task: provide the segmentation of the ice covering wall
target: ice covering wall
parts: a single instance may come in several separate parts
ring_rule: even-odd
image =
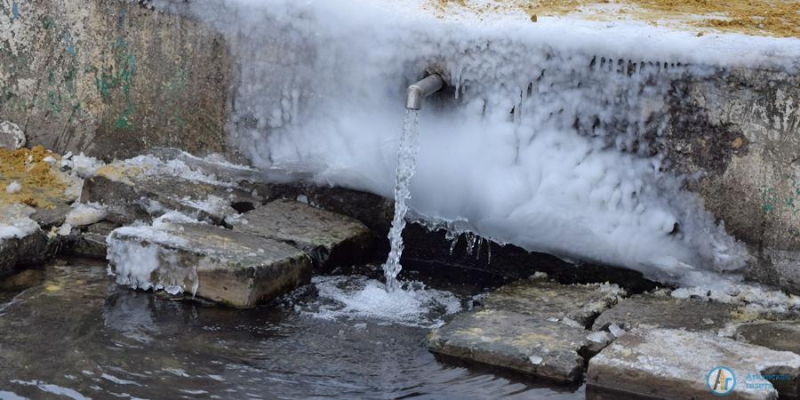
[[[412,184],[411,208],[427,220],[443,222],[456,229],[473,231],[490,238],[565,257],[628,266],[660,279],[688,282],[699,276],[688,271],[736,271],[747,263],[748,253],[707,213],[698,197],[682,189],[682,178],[670,174],[659,149],[664,120],[665,99],[673,80],[684,74],[711,74],[721,65],[768,65],[784,61],[786,51],[798,53],[799,45],[738,36],[698,38],[692,33],[672,32],[634,23],[607,28],[594,23],[564,19],[532,24],[527,18],[492,21],[442,20],[420,11],[416,2],[296,1],[225,0],[190,4],[188,12],[223,31],[240,66],[230,130],[237,145],[256,165],[279,177],[303,177],[391,196],[405,87],[429,71],[441,73],[451,85],[449,92],[427,104],[422,113],[418,173]]]

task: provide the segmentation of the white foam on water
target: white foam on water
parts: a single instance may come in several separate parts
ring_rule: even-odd
[[[442,317],[462,310],[461,301],[454,295],[448,292],[427,288],[419,282],[407,282],[396,290],[388,291],[382,282],[362,276],[316,276],[312,280],[322,301],[317,310],[308,312],[312,317],[326,319],[374,319],[386,322],[408,326],[431,327],[440,326],[443,322]]]

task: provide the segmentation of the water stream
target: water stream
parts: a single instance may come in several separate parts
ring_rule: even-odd
[[[584,399],[584,388],[555,386],[491,370],[440,363],[422,344],[428,328],[408,323],[409,317],[397,322],[345,310],[350,306],[325,293],[344,291],[349,295],[348,287],[381,277],[379,266],[343,271],[341,275],[318,276],[315,283],[322,296],[306,294],[302,290],[275,303],[249,310],[229,309],[199,302],[179,301],[152,292],[134,291],[118,284],[106,275],[106,263],[87,260],[56,260],[43,267],[0,280],[0,399],[218,399],[376,399],[403,398],[438,399],[484,399],[489,398],[571,400]],[[451,279],[433,280],[408,268],[401,275],[405,281],[423,281],[430,291],[452,292],[463,303],[488,288]],[[435,309],[422,317],[422,322],[440,319],[444,311]],[[406,289],[391,294],[408,296]],[[338,309],[336,318],[324,318]]]
[[[398,162],[396,170],[394,195],[395,201],[395,210],[391,229],[388,236],[391,244],[391,249],[387,261],[383,266],[387,291],[392,291],[400,286],[397,276],[402,269],[400,261],[403,250],[403,244],[402,233],[406,224],[405,217],[408,211],[408,202],[411,198],[410,185],[411,180],[416,170],[416,157],[418,149],[418,134],[419,114],[418,110],[407,110],[401,134],[398,152]]]

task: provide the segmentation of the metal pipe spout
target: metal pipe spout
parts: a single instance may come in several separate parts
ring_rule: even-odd
[[[407,97],[406,108],[410,110],[420,110],[422,107],[423,99],[428,96],[440,90],[444,86],[444,82],[440,75],[437,74],[433,74],[428,76],[420,81],[409,86],[407,90]]]

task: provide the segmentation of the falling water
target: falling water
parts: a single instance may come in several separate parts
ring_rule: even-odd
[[[402,130],[398,152],[398,162],[396,170],[394,195],[395,199],[395,210],[391,229],[388,236],[391,244],[391,249],[387,261],[383,266],[387,290],[392,291],[399,286],[397,276],[401,270],[400,260],[403,249],[402,233],[406,224],[405,217],[408,210],[408,201],[411,197],[410,188],[410,183],[416,169],[416,156],[418,149],[418,128],[419,116],[417,110],[407,110]]]

